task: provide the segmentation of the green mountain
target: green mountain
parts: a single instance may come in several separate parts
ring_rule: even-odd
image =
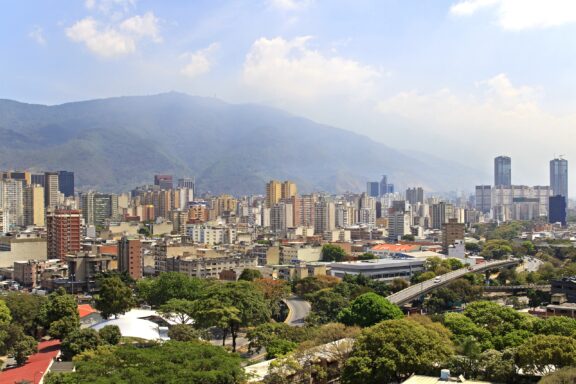
[[[69,170],[76,172],[76,182],[79,187],[110,191],[126,190],[151,181],[155,173],[166,173],[180,176],[195,176],[199,188],[203,191],[240,194],[263,193],[265,183],[270,179],[290,179],[297,182],[301,191],[321,190],[335,192],[365,190],[366,180],[378,180],[382,174],[387,174],[390,181],[400,186],[422,185],[429,190],[444,191],[472,186],[479,173],[459,164],[420,154],[413,156],[352,132],[324,125],[271,108],[257,105],[234,105],[210,98],[195,97],[177,93],[169,93],[151,96],[124,97],[69,103],[55,106],[33,105],[0,99],[0,169]]]

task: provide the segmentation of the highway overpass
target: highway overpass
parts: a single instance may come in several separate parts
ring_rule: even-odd
[[[388,300],[393,303],[400,306],[406,304],[419,297],[442,286],[446,285],[468,273],[474,273],[481,272],[492,269],[498,269],[518,264],[523,261],[520,259],[508,259],[506,260],[501,260],[485,262],[474,266],[459,269],[437,277],[411,286],[403,290],[397,292],[387,297]]]

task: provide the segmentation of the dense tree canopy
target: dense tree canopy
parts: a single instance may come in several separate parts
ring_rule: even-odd
[[[79,317],[76,300],[74,296],[67,294],[62,288],[48,295],[48,300],[46,301],[41,309],[40,314],[43,322],[48,329],[48,334],[53,337],[63,340],[67,335],[78,330],[80,326]]]
[[[350,306],[341,311],[338,315],[338,321],[350,326],[355,325],[362,327],[367,327],[382,321],[387,320],[402,318],[403,314],[401,310],[382,296],[369,292],[358,297],[351,302]]]
[[[190,277],[182,273],[176,272],[161,273],[158,277],[151,279],[142,279],[137,282],[137,293],[140,298],[152,306],[158,306],[163,304],[174,298],[178,299],[195,300],[202,297],[207,287],[211,285],[210,281]]]
[[[536,335],[526,341],[515,350],[515,362],[525,373],[538,375],[550,373],[555,369],[572,366],[576,366],[576,340],[571,337],[551,335]]]
[[[363,330],[354,345],[350,358],[346,361],[342,374],[342,380],[343,384],[354,383],[376,384],[394,382],[402,382],[414,373],[423,372],[436,366],[442,366],[453,355],[453,346],[451,341],[443,334],[414,321],[404,319],[384,321],[374,326]]]
[[[346,253],[343,248],[337,245],[331,244],[324,244],[322,248],[322,261],[334,261],[338,262],[343,261],[346,257]]]
[[[245,268],[240,275],[238,279],[238,280],[253,281],[256,279],[260,279],[263,277],[261,272],[258,270],[247,268]]]
[[[39,327],[42,326],[40,312],[47,301],[47,297],[38,295],[31,294],[24,292],[10,292],[2,298],[9,308],[14,323],[19,324],[27,335],[35,336]]]
[[[244,379],[244,372],[240,365],[241,360],[238,355],[228,353],[224,349],[201,342],[184,342],[170,341],[166,343],[144,347],[137,347],[130,345],[125,345],[114,347],[108,346],[100,347],[95,351],[88,351],[78,356],[77,361],[76,372],[64,374],[50,374],[45,381],[46,384],[74,383],[79,384],[99,384],[110,383],[121,384],[125,383],[154,384],[172,384],[176,383],[201,384],[231,384],[242,383]]]

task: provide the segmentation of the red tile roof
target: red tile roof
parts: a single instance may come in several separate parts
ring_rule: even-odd
[[[372,251],[378,251],[399,252],[407,252],[414,251],[419,249],[419,246],[415,245],[399,244],[378,244],[371,248]]]
[[[89,304],[81,304],[83,305],[78,305],[78,310],[80,318],[83,318],[93,313],[98,312]]]
[[[38,353],[37,353],[29,357],[27,362],[22,366],[5,370],[5,371],[0,372],[0,383],[14,383],[18,381],[27,380],[34,384],[38,384],[47,371],[53,360],[60,352],[60,340],[51,340],[38,343]]]

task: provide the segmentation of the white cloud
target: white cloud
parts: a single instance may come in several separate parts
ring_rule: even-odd
[[[212,43],[206,48],[199,50],[195,52],[189,53],[184,54],[183,57],[187,59],[187,64],[181,69],[181,73],[187,77],[194,78],[206,73],[212,68],[213,62],[212,56],[219,48],[219,43]]]
[[[464,0],[451,6],[450,13],[456,16],[469,16],[489,7],[495,9],[498,23],[503,29],[510,30],[519,30],[539,28],[548,28],[576,22],[576,1],[572,0]]]
[[[139,41],[145,38],[149,38],[155,42],[160,42],[161,38],[159,33],[158,20],[152,12],[148,12],[142,16],[138,15],[125,19],[118,24],[114,23],[102,23],[91,17],[88,17],[78,21],[70,27],[66,29],[66,34],[72,41],[84,44],[89,50],[98,55],[104,57],[109,57],[125,55],[135,52]]]
[[[136,0],[85,0],[84,4],[87,9],[91,10],[95,10],[104,14],[108,14],[108,15],[125,13],[136,6]]]
[[[254,42],[246,57],[243,69],[243,81],[252,88],[268,96],[286,100],[291,99],[299,102],[317,99],[323,97],[343,96],[349,99],[363,99],[372,91],[375,80],[382,76],[379,71],[356,61],[337,56],[327,56],[318,51],[311,49],[307,46],[312,37],[304,36],[289,41],[279,37],[271,39],[261,38]]]
[[[159,21],[152,12],[148,12],[142,16],[138,15],[132,17],[125,20],[120,24],[120,28],[125,31],[133,34],[139,37],[149,37],[153,39],[153,41],[160,42],[161,38],[159,35]]]
[[[313,0],[270,0],[270,3],[273,7],[281,9],[281,10],[290,11],[302,10],[308,7],[312,4]]]
[[[40,45],[44,45],[46,44],[46,40],[44,36],[44,33],[42,28],[38,26],[36,26],[29,32],[28,36],[34,40],[34,41]]]

